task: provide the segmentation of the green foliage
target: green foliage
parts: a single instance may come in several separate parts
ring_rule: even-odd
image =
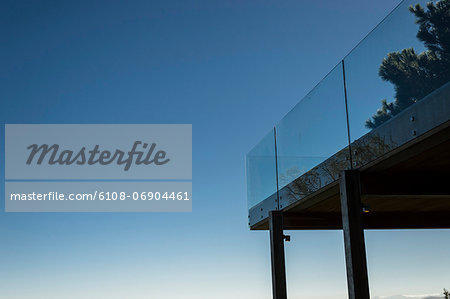
[[[366,121],[366,127],[372,129],[378,126],[391,118],[406,108],[424,97],[450,80],[450,0],[441,0],[435,3],[431,2],[427,3],[427,10],[418,4],[409,8],[416,18],[416,24],[420,25],[416,37],[426,45],[427,50],[421,53],[417,54],[413,48],[404,49],[400,52],[391,52],[383,60],[379,70],[379,74],[382,79],[392,83],[395,88],[395,100],[389,104],[386,99],[382,100],[382,106],[372,118]]]

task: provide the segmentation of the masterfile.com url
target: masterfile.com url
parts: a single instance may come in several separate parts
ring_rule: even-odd
[[[10,201],[90,201],[99,200],[103,201],[118,200],[146,200],[150,201],[154,200],[159,201],[159,200],[172,201],[183,201],[190,200],[189,192],[155,192],[151,191],[147,192],[134,192],[130,193],[124,192],[114,192],[97,191],[90,193],[71,193],[67,194],[60,192],[55,192],[39,193],[35,192],[27,193],[10,193]]]

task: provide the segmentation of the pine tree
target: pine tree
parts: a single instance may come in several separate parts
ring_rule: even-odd
[[[406,108],[424,97],[450,80],[450,0],[441,0],[435,3],[431,2],[427,3],[427,12],[422,6],[418,4],[409,8],[410,12],[414,14],[416,18],[416,24],[420,25],[416,37],[425,44],[427,50],[419,54],[412,48],[404,49],[400,52],[391,52],[383,60],[379,70],[379,74],[382,79],[392,83],[395,88],[395,100],[389,104],[386,99],[382,100],[382,106],[372,118],[366,121],[366,127],[372,129],[378,126],[391,118]]]

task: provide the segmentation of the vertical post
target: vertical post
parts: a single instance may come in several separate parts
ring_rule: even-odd
[[[274,127],[274,148],[275,158],[276,182],[276,186],[277,190],[276,195],[277,195],[276,199],[277,205],[277,210],[280,210],[280,205],[279,188],[278,169],[278,161],[277,142],[277,138],[276,127]]]
[[[270,211],[269,214],[270,238],[271,254],[272,277],[273,299],[287,299],[286,280],[285,262],[284,245],[283,220],[282,213],[281,211]]]
[[[347,131],[348,145],[349,153],[348,151],[350,162],[350,169],[353,169],[352,150],[351,138],[350,129],[349,119],[348,104],[347,92],[346,83],[345,63],[344,59],[341,61],[342,65],[343,82],[344,92],[345,103],[346,117]]]
[[[358,170],[346,170],[341,174],[340,187],[342,220],[343,228],[348,286],[349,299],[370,299],[369,290],[367,267],[365,246],[364,233],[362,222],[362,210],[361,199],[360,176]]]

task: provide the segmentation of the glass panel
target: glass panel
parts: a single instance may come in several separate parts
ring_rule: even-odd
[[[280,196],[280,208],[317,190],[338,179],[339,172],[345,169],[349,166],[347,146],[348,142],[342,64],[340,63],[304,98],[284,117],[276,127],[277,139],[278,167]]]
[[[355,166],[361,166],[414,138],[426,130],[421,131],[413,114],[406,115],[415,109],[424,111],[416,105],[424,105],[425,99],[437,96],[429,94],[438,89],[446,88],[448,93],[449,85],[444,86],[450,79],[450,6],[448,1],[435,1],[427,6],[427,1],[404,1],[389,15],[344,59],[345,67],[351,140],[354,144],[353,159]],[[433,118],[429,116],[423,118]]]
[[[275,193],[277,192],[276,180],[275,149],[274,131],[272,130],[247,154],[246,161],[247,193],[248,203],[248,210]]]

